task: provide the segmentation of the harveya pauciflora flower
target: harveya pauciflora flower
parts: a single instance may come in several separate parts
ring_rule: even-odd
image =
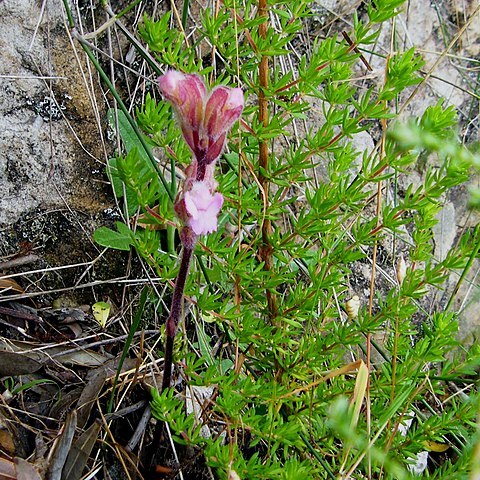
[[[244,104],[243,91],[239,88],[230,88],[223,86],[218,86],[208,92],[203,80],[198,75],[181,73],[171,70],[158,79],[159,88],[163,95],[172,105],[176,113],[185,140],[193,154],[192,162],[186,170],[186,179],[181,192],[175,202],[175,210],[178,216],[193,232],[195,236],[210,233],[217,230],[217,216],[223,204],[223,195],[216,193],[217,183],[214,178],[214,172],[216,161],[224,149],[227,134],[234,123],[240,117]],[[186,241],[191,241],[191,235],[187,235]]]
[[[241,114],[244,106],[244,97],[241,89],[218,86],[208,91],[200,76],[193,74],[186,74],[171,70],[158,79],[159,88],[165,99],[171,103],[176,114],[185,140],[193,154],[192,161],[186,169],[186,178],[182,188],[175,201],[174,208],[177,215],[183,223],[180,233],[183,248],[180,266],[175,285],[170,313],[166,323],[166,342],[162,391],[170,386],[172,370],[173,345],[182,309],[184,290],[194,248],[199,235],[207,234],[217,230],[217,217],[224,200],[222,195],[216,191],[218,185],[214,177],[215,165],[225,146],[227,133]]]

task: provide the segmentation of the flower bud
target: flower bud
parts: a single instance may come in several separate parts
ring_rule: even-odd
[[[402,285],[406,275],[407,267],[406,263],[404,259],[403,255],[401,255],[397,263],[396,272],[397,282],[398,280],[399,285]]]
[[[360,300],[358,296],[354,295],[352,298],[347,301],[345,305],[347,314],[350,320],[351,319],[356,319],[358,316],[360,305]]]

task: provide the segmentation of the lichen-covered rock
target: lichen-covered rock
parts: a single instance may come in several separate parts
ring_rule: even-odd
[[[105,207],[102,192],[94,180],[92,172],[96,170],[101,174],[104,157],[101,140],[101,129],[95,115],[105,107],[96,104],[96,94],[88,80],[88,73],[82,51],[74,51],[64,24],[63,10],[58,2],[46,1],[42,10],[42,2],[32,2],[28,0],[7,0],[0,3],[0,48],[2,55],[0,66],[0,162],[0,225],[12,224],[24,214],[38,207],[78,209],[82,211],[97,211]]]

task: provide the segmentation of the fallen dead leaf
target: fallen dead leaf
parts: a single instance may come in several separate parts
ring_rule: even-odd
[[[62,474],[62,480],[77,480],[81,478],[86,465],[99,434],[101,425],[99,421],[97,421],[88,428],[77,440],[72,446],[65,463]]]
[[[2,350],[0,350],[0,377],[9,376],[14,376],[32,373],[38,371],[42,367],[42,363],[29,357],[29,356],[23,353],[18,353]]]
[[[55,442],[50,459],[48,480],[61,480],[62,471],[66,461],[72,442],[75,432],[77,421],[76,411],[68,412],[62,432]]]
[[[106,382],[109,377],[113,377],[116,373],[120,360],[119,356],[106,361],[103,365],[89,372],[86,379],[87,383],[84,388],[77,403],[77,423],[80,428],[83,428],[87,421],[93,405]],[[135,367],[137,360],[126,358],[122,366],[122,372],[129,370]]]
[[[103,364],[111,357],[100,354],[86,348],[82,349],[72,348],[72,346],[60,346],[40,344],[39,343],[7,340],[4,338],[0,338],[0,350],[8,351],[16,353],[21,353],[34,360],[41,363],[45,363],[50,362],[52,358],[56,361],[65,364],[75,365],[87,367],[97,367]]]
[[[42,480],[41,476],[35,467],[24,459],[16,457],[14,460],[16,471],[16,476],[17,480]]]
[[[73,406],[80,396],[82,391],[82,387],[78,387],[71,391],[62,394],[61,398],[53,405],[49,413],[50,418],[59,419],[64,417],[68,411],[72,410]]]
[[[15,464],[9,460],[0,457],[0,480],[3,480],[16,479],[16,473]]]
[[[77,423],[79,428],[83,428],[89,418],[92,407],[105,383],[107,377],[106,370],[101,367],[95,370],[95,376],[93,374],[85,386],[77,402]]]
[[[14,456],[16,452],[14,437],[12,433],[8,427],[8,423],[4,419],[3,415],[0,412],[0,447],[2,451],[11,456]]]

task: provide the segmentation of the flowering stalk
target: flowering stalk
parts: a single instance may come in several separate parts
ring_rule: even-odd
[[[226,141],[226,135],[243,110],[244,101],[242,89],[219,86],[208,92],[202,79],[197,75],[190,75],[171,70],[158,79],[159,87],[165,99],[171,103],[177,116],[183,136],[193,155],[191,164],[186,168],[186,177],[183,188],[175,200],[174,209],[178,217],[183,223],[180,233],[183,248],[180,267],[175,284],[170,312],[166,325],[166,340],[162,391],[170,387],[172,371],[174,341],[182,311],[184,291],[195,246],[199,236],[217,231],[217,216],[223,204],[223,196],[216,191],[217,183],[214,178],[214,172],[216,161],[223,151]]]

